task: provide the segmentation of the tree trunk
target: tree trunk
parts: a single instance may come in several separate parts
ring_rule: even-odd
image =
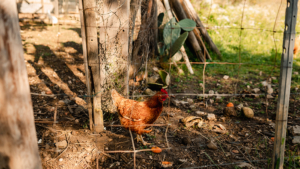
[[[0,3],[0,94],[1,92],[0,99],[0,169],[38,169],[42,168],[39,155],[37,143],[37,138],[35,129],[33,111],[26,66],[25,66],[18,19],[16,4],[16,0],[1,0]]]
[[[211,50],[216,53],[219,59],[222,60],[222,56],[220,52],[208,34],[208,33],[205,28],[197,14],[192,5],[190,1],[188,0],[180,0],[184,3],[188,10],[190,15],[194,21],[195,21],[197,26],[200,31],[203,38],[206,42]]]
[[[131,61],[130,73],[130,77],[132,77],[136,75],[139,70],[150,54],[150,53],[155,54],[157,47],[157,4],[156,0],[148,0],[142,2],[141,14],[142,14],[141,24],[137,40],[134,43],[133,51]]]
[[[187,39],[190,43],[194,51],[201,61],[204,62],[205,60],[205,59],[202,53],[201,47],[200,47],[196,38],[194,32],[190,31]],[[172,0],[171,3],[172,8],[174,11],[178,19],[178,20],[182,20],[187,18],[187,17],[179,1],[180,0]]]
[[[99,0],[97,4],[98,11],[99,17],[97,27],[98,25],[99,41],[99,54],[101,85],[101,97],[102,99],[101,104],[101,108],[103,112],[117,112],[112,102],[110,93],[111,89],[115,89],[125,95],[127,94],[126,88],[126,84],[128,60],[128,46],[129,32],[130,0],[124,0],[120,1],[116,0]]]

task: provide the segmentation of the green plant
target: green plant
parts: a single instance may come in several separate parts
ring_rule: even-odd
[[[193,30],[195,28],[196,24],[193,20],[188,19],[184,19],[180,21],[177,23],[175,17],[171,19],[164,25],[163,33],[162,31],[163,40],[158,43],[158,49],[160,57],[162,63],[168,63],[169,60],[174,61],[178,61],[178,58],[174,56],[176,56],[176,54],[184,44],[187,38],[188,34],[188,32]],[[158,19],[159,19],[158,24],[160,24],[161,23],[163,18],[161,14],[160,14]],[[168,64],[161,65],[165,68],[168,68]],[[181,33],[181,29],[185,31],[183,34],[179,34]]]

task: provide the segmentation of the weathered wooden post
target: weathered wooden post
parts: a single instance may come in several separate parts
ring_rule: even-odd
[[[92,108],[91,97],[90,97],[92,92],[91,91],[90,72],[88,64],[87,53],[86,35],[85,22],[85,21],[82,2],[84,0],[79,0],[79,8],[80,16],[81,30],[82,44],[84,61],[85,73],[86,77],[87,93],[88,97],[86,98],[87,102],[87,106],[89,114],[90,131],[91,130],[93,130],[93,117],[92,112],[93,112]]]
[[[279,92],[277,104],[276,121],[275,136],[275,140],[272,161],[272,169],[283,169],[284,157],[286,137],[287,123],[289,103],[290,94],[291,80],[293,60],[293,53],[295,38],[295,34],[296,34],[295,30],[297,15],[297,8],[298,0],[287,0],[287,4],[285,22],[285,27],[283,41],[283,49],[281,61],[280,82],[279,88]]]
[[[21,41],[20,30],[18,19],[17,9],[15,0],[1,0],[0,3],[0,94],[0,168],[11,169],[40,169],[42,168],[39,155],[37,143],[37,138],[35,128],[32,104],[29,87],[27,72],[24,60],[23,50]]]
[[[94,131],[99,132],[103,131],[104,127],[103,120],[103,115],[101,99],[102,94],[101,91],[101,82],[104,74],[100,74],[100,61],[98,53],[97,27],[96,20],[96,1],[94,0],[83,0],[83,11],[85,23],[86,37],[87,53],[87,57],[89,65],[91,68],[91,72],[93,77],[94,91],[93,101],[94,125]]]
[[[58,7],[59,9],[58,0],[55,0],[54,4],[55,2],[54,6],[55,10],[55,15],[58,19],[59,17],[59,11]]]

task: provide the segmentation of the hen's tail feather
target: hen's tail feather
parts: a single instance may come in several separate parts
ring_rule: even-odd
[[[111,90],[111,95],[113,102],[114,105],[117,106],[119,102],[123,97],[114,89]]]

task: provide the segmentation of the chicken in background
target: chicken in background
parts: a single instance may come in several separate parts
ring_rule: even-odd
[[[144,129],[148,128],[152,126],[147,126],[147,124],[152,124],[157,120],[163,109],[163,103],[168,97],[168,93],[166,90],[162,89],[153,96],[147,100],[143,102],[139,102],[134,100],[128,99],[126,99],[122,96],[114,89],[111,92],[113,103],[117,108],[121,125],[123,125],[124,128],[129,129],[134,132],[137,133],[137,142],[141,141],[143,145],[147,145],[148,143],[143,140],[142,135],[144,133],[149,133],[153,130],[146,130]]]
[[[295,43],[293,53],[294,53],[293,57],[296,58],[297,54],[300,49],[300,36],[299,36],[295,39]]]

